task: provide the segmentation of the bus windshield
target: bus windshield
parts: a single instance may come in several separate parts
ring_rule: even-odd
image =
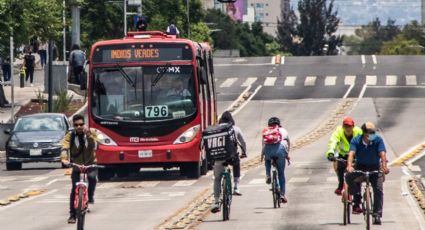
[[[99,118],[107,120],[148,121],[157,121],[178,119],[193,115],[196,111],[195,80],[194,82],[193,66],[161,66],[127,67],[117,65],[116,67],[98,68],[94,68],[93,72],[92,97],[91,106],[93,115]]]

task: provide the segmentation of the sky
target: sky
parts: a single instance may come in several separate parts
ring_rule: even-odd
[[[338,15],[341,19],[341,23],[344,25],[364,25],[378,17],[384,25],[389,18],[396,20],[396,24],[400,25],[404,25],[413,20],[421,21],[421,0],[335,0],[335,7],[338,11]],[[296,9],[298,0],[291,0],[291,7]]]

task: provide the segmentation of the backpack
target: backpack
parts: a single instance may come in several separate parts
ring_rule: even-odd
[[[83,51],[79,50],[76,50],[72,51],[72,53],[71,58],[73,66],[73,67],[84,66],[85,60],[85,55]]]
[[[279,126],[269,126],[265,128],[264,128],[262,132],[262,134],[263,140],[265,144],[273,144],[280,143],[282,140],[282,135],[280,131],[279,130]]]
[[[237,152],[237,144],[236,135],[234,130],[232,124],[226,123],[221,124],[207,127],[202,133],[203,146],[206,152],[207,158],[209,160],[225,160],[230,159],[236,156]]]
[[[171,35],[177,35],[177,29],[175,25],[173,24],[169,26],[168,30],[168,34]]]

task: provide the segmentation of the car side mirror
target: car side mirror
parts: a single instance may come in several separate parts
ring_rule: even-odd
[[[4,133],[10,135],[11,133],[11,129],[6,129],[5,128]]]

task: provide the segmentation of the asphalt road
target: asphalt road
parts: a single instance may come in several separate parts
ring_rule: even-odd
[[[425,76],[424,58],[420,56],[404,57],[340,56],[336,57],[286,57],[279,66],[272,63],[271,57],[228,59],[217,59],[215,70],[219,112],[224,111],[242,92],[249,85],[258,92],[235,116],[236,124],[241,127],[247,140],[249,159],[260,154],[260,132],[270,116],[279,116],[294,141],[313,130],[333,114],[335,109],[344,97],[358,100],[350,114],[359,125],[368,120],[376,122],[386,142],[390,161],[425,139],[422,131],[425,125],[421,115],[425,109],[423,100]],[[271,195],[264,181],[264,170],[261,166],[244,172],[241,184],[243,196],[234,198],[230,220],[222,223],[220,215],[209,214],[198,229],[340,229],[342,206],[339,198],[333,194],[336,184],[336,178],[324,156],[329,133],[311,144],[291,153],[292,165],[287,168],[287,194],[289,202],[280,209],[273,209]],[[204,189],[212,186],[211,173],[197,180],[189,180],[179,175],[177,170],[143,170],[127,178],[99,184],[96,193],[96,202],[87,218],[87,229],[151,229],[189,202]],[[32,189],[47,189],[43,194],[22,200],[7,206],[0,206],[0,229],[74,229],[75,225],[66,224],[70,183],[59,164],[34,164],[24,165],[25,171],[5,171],[5,165],[0,162],[0,199]],[[421,229],[424,219],[423,213],[418,211],[417,205],[406,191],[406,176],[402,169],[393,167],[386,180],[383,225],[375,229]],[[353,216],[353,223],[348,229],[363,229],[364,225],[362,216]]]

